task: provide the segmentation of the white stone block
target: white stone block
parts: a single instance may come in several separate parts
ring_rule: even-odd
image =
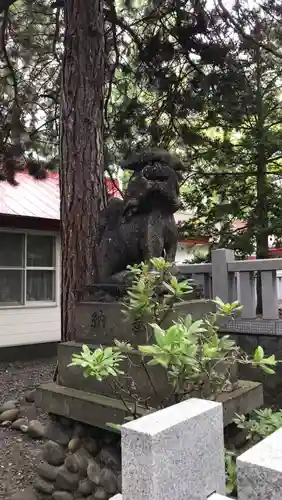
[[[282,500],[282,429],[278,430],[243,454],[237,460],[237,464],[238,500]]]
[[[224,493],[225,487],[223,425],[222,404],[214,402],[196,399],[191,399],[181,403],[145,416],[122,426],[122,483],[123,487],[122,496],[123,500],[207,500],[208,496],[215,492]]]

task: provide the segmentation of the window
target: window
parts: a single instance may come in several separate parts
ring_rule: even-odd
[[[14,306],[40,302],[55,302],[55,237],[51,236],[19,233],[11,233],[2,231],[0,234],[0,306]]]

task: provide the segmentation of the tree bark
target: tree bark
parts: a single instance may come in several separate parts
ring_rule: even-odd
[[[64,52],[62,67],[61,114],[61,173],[60,177],[61,209],[62,273],[61,305],[62,341],[74,339],[74,291],[94,280],[97,268],[97,262],[95,252],[95,240],[100,214],[105,202],[105,193],[103,175],[103,116],[104,94],[104,60],[105,56],[103,2],[99,0],[65,0],[65,29]]]

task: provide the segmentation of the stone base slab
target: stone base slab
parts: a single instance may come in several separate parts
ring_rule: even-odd
[[[250,414],[254,410],[260,408],[263,404],[264,400],[263,395],[263,387],[261,383],[249,381],[241,380],[238,383],[238,388],[230,392],[224,392],[216,399],[223,404],[223,417],[225,426],[232,423],[234,418],[236,414]]]
[[[120,400],[59,385],[53,382],[41,385],[37,390],[36,395],[36,405],[41,408],[46,412],[61,416],[96,427],[109,429],[106,423],[120,424],[124,423],[126,417],[130,415],[130,411],[126,409],[124,405]],[[140,408],[138,412],[140,416],[144,415],[146,411]],[[127,403],[128,407],[133,409],[133,405]]]
[[[108,428],[106,423],[123,424],[126,418],[130,415],[130,411],[126,409],[122,401],[118,399],[91,393],[67,387],[52,382],[40,386],[36,394],[36,404],[46,412],[66,417],[83,423],[102,428]],[[235,414],[248,414],[263,405],[263,391],[262,384],[256,382],[244,381],[239,381],[237,390],[226,393],[222,393],[217,400],[223,404],[224,425],[232,424]],[[137,412],[141,416],[146,414],[146,410],[140,407]],[[126,403],[129,407],[131,403]]]

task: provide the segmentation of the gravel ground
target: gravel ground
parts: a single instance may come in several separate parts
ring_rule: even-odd
[[[15,431],[0,426],[0,500],[10,500],[15,492],[24,489],[32,483],[33,478],[35,471],[35,464],[38,463],[42,441],[36,441],[29,438],[19,431]],[[0,363],[0,405],[9,400],[19,400],[20,404],[21,412],[20,416],[26,416],[29,420],[33,419],[37,419],[43,423],[48,419],[47,415],[42,413],[40,409],[36,409],[34,404],[25,402],[24,396],[26,392],[43,383],[52,380],[56,359],[50,358],[36,361],[5,363]]]

